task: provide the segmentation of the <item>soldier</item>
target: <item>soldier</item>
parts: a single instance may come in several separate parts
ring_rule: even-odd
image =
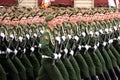
[[[34,54],[35,52],[35,41],[37,38],[37,34],[35,30],[36,30],[37,26],[33,24],[32,24],[30,28],[31,30],[31,36],[29,41],[27,42],[31,41],[29,42],[31,43],[27,44],[29,46],[28,53],[26,53],[28,58],[33,66],[33,68],[35,79],[37,78],[38,74],[38,72],[40,68],[39,60],[38,60],[36,55]],[[41,55],[40,54],[40,56],[41,56]]]
[[[35,54],[33,54],[35,50],[35,45],[34,44],[35,44],[35,40],[37,38],[37,33],[34,31],[36,29],[37,26],[33,23],[34,18],[33,17],[34,17],[34,14],[31,14],[28,16],[27,24],[26,27],[27,27],[27,30],[26,31],[28,32],[26,33],[26,38],[28,34],[31,37],[26,39],[27,40],[27,43],[26,46],[28,46],[28,48],[26,50],[27,50],[26,54],[33,67],[33,71],[34,71],[34,78],[36,78],[38,76],[38,72],[40,67],[39,61],[35,55]],[[33,20],[32,19],[33,19]],[[32,22],[31,21],[32,21]]]
[[[26,78],[26,70],[24,66],[18,57],[16,56],[18,52],[18,47],[19,41],[18,40],[20,33],[18,23],[18,18],[15,16],[14,15],[11,19],[11,23],[12,25],[10,26],[14,26],[14,30],[13,28],[15,38],[14,39],[12,43],[11,42],[11,47],[15,48],[13,50],[13,55],[11,55],[11,59],[13,63],[17,69],[19,73],[20,78],[21,80],[25,80]],[[14,46],[13,47],[13,45],[14,45]]]
[[[1,44],[4,46],[3,49],[3,50],[5,54],[1,55],[1,60],[5,59],[3,60],[5,61],[1,62],[1,63],[4,68],[5,72],[8,73],[7,76],[8,79],[13,79],[14,80],[18,79],[19,80],[20,79],[19,76],[18,72],[15,66],[11,60],[10,61],[10,56],[9,55],[12,51],[11,47],[10,49],[11,44],[10,46],[11,42],[11,38],[12,40],[14,36],[11,34],[9,34],[9,30],[11,29],[10,22],[10,18],[8,15],[4,16],[2,22],[3,22],[3,26],[2,27],[4,30],[4,32],[3,32],[6,37],[4,37],[4,41],[1,42],[5,44]],[[12,34],[12,31],[11,32]],[[6,66],[7,65],[9,66]]]
[[[64,36],[65,37],[65,40],[62,38],[64,40],[62,41],[63,43],[61,44],[63,47],[62,48],[63,48],[63,51],[62,54],[63,54],[63,57],[62,60],[69,74],[69,78],[72,79],[73,78],[73,79],[81,79],[81,76],[80,76],[80,70],[77,63],[76,60],[72,57],[70,58],[70,61],[69,59],[68,56],[70,54],[70,52],[67,53],[64,50],[66,50],[67,51],[68,48],[68,52],[70,48],[70,45],[68,45],[69,44],[69,39],[67,35],[68,35],[68,31],[70,31],[68,25],[66,25],[67,21],[66,22],[63,22],[62,16],[59,16],[59,15],[57,17],[58,24],[57,25],[58,25],[58,27],[62,27],[63,28],[63,31],[61,31],[61,37],[63,37]],[[70,75],[71,75],[70,71],[74,72],[74,75],[73,75],[74,77],[71,76],[70,78]],[[77,78],[74,78],[76,76]],[[63,25],[65,26],[63,27]],[[68,68],[68,66],[70,67]],[[64,32],[66,32],[64,33]],[[74,76],[74,75],[76,75]],[[71,78],[71,77],[73,77]],[[67,16],[66,16],[67,17]],[[68,18],[67,19],[68,19]],[[68,29],[68,30],[67,30]],[[66,46],[66,47],[65,47]],[[67,65],[66,64],[67,64]]]
[[[66,68],[65,67],[65,66],[61,60],[62,53],[61,55],[60,50],[60,45],[61,47],[60,42],[61,44],[60,40],[61,42],[60,34],[60,30],[59,29],[61,28],[54,27],[53,30],[53,34],[55,42],[54,47],[54,51],[56,55],[57,53],[58,57],[56,60],[56,64],[55,62],[56,65],[60,71],[64,79],[65,80],[69,80],[69,75]],[[51,42],[52,42],[52,41],[51,40]]]
[[[7,7],[5,6],[4,5],[1,9],[1,13],[3,14],[7,13],[6,12]]]
[[[87,33],[85,34],[87,34],[84,38],[82,42],[82,45],[84,45],[83,49],[81,51],[82,55],[87,63],[88,67],[89,65],[89,70],[91,77],[91,78],[95,79],[96,73],[95,66],[91,57],[90,56],[89,50],[90,46],[90,42],[89,41],[91,37],[88,30],[90,29],[88,28],[92,28],[90,25],[88,15],[84,15],[84,20],[86,24],[85,26],[84,26]],[[87,46],[87,47],[86,48],[86,46]]]
[[[95,51],[97,47],[97,44],[98,44],[98,36],[99,36],[99,32],[98,32],[99,28],[96,26],[95,22],[93,22],[93,20],[91,16],[90,17],[91,19],[88,20],[90,21],[91,28],[89,32],[91,32],[89,33],[91,36],[93,32],[93,34],[96,34],[91,37],[90,43],[92,48],[90,48],[90,53],[92,53],[93,52],[93,54],[90,54],[96,67],[96,73],[98,75],[99,79],[105,79],[102,71],[102,64],[100,63],[100,61],[98,57],[96,54],[94,54]],[[91,22],[92,21],[92,22]],[[91,34],[90,33],[91,33]],[[92,51],[92,52],[91,52]]]
[[[95,52],[99,59],[102,65],[103,72],[105,76],[106,80],[110,80],[110,77],[106,67],[105,62],[102,55],[101,54],[98,48],[95,50]],[[94,14],[95,17],[93,18],[94,22],[93,23],[97,28],[99,31],[99,25],[100,25],[99,21],[94,20],[96,19],[100,19],[99,18],[95,18],[98,16],[95,16],[99,14],[97,13]],[[98,33],[97,35],[98,31],[95,32],[97,38],[99,39],[99,35]],[[103,16],[100,17],[102,21],[103,19],[104,21],[104,17]],[[99,41],[96,42],[98,43],[96,43],[99,48]],[[103,15],[102,13],[101,15]]]
[[[17,34],[18,38],[18,42],[19,44],[18,55],[17,56],[20,60],[24,66],[26,70],[26,75],[28,80],[33,80],[34,79],[33,68],[32,64],[34,64],[29,60],[30,59],[26,56],[31,54],[28,52],[27,54],[27,47],[28,47],[26,43],[28,41],[26,40],[30,38],[30,34],[29,36],[28,32],[29,34],[28,29],[26,26],[27,24],[27,20],[26,15],[21,15],[19,18],[19,25],[16,30],[17,33],[18,31],[18,36]]]
[[[22,28],[23,27],[27,24],[27,19],[25,15],[26,14],[23,14],[19,16],[19,24]]]
[[[119,79],[119,74],[120,72],[119,72],[119,67],[118,67],[117,58],[115,57],[115,54],[118,54],[117,50],[114,47],[112,43],[109,43],[109,49],[108,50],[109,55],[111,58],[112,59],[113,67],[115,71],[117,76],[118,76]],[[114,30],[116,32],[117,31],[116,25],[117,26],[116,23],[115,23],[116,21],[114,21],[114,19],[113,19],[113,22],[111,22],[112,19],[110,20],[110,22],[107,23],[112,25],[112,26],[114,26]],[[109,33],[109,35],[114,35],[114,33],[112,33],[112,30],[111,33]],[[109,42],[110,40],[113,40],[114,37],[112,37],[109,39]],[[111,15],[110,16],[111,17]],[[110,28],[112,28],[110,27]],[[114,23],[113,22],[114,22]],[[110,54],[111,53],[111,54]]]
[[[4,14],[3,18],[2,19],[2,24],[5,25],[7,26],[5,27],[9,26],[11,21],[10,22],[10,18],[9,14]]]
[[[45,28],[47,32],[46,32],[43,34],[42,35],[40,38],[40,42],[42,45],[41,49],[42,57],[41,63],[42,65],[40,69],[38,80],[44,80],[42,79],[46,80],[50,79],[53,80],[57,80],[55,79],[60,80],[64,80],[60,72],[56,66],[54,60],[54,54],[51,48],[50,47],[51,42],[50,39],[51,39],[50,35],[51,31],[50,28],[45,27]],[[51,17],[47,16],[45,20],[49,23],[48,20],[49,22],[52,18],[53,20],[53,16],[49,16]],[[47,72],[48,73],[45,72],[46,70]],[[53,71],[50,71],[51,70]]]
[[[108,70],[111,77],[112,76],[111,79],[117,79],[117,77],[113,69],[113,65],[112,65],[112,62],[107,52],[104,48],[103,49],[99,48],[101,52],[101,54],[102,52],[106,54],[102,54],[103,57],[106,63],[107,62],[108,64],[106,66]],[[105,26],[106,25],[104,21],[102,21],[103,27],[102,28],[105,28]],[[107,46],[104,44],[104,46]],[[105,34],[104,36],[106,36]],[[107,62],[108,60],[109,62]],[[103,38],[103,37],[100,37]],[[105,42],[102,42],[105,43]],[[105,30],[105,29],[104,29]],[[102,33],[103,34],[103,33]],[[106,39],[105,39],[106,40]],[[104,40],[103,40],[104,41]]]
[[[79,66],[81,73],[81,77],[85,80],[90,80],[90,78],[88,66],[85,60],[82,56],[79,51],[81,49],[77,50],[76,49],[75,55],[76,53],[75,58]],[[81,39],[78,43],[78,46],[81,45],[81,43],[80,45]],[[76,21],[74,21],[73,22],[71,18],[71,21],[72,23]],[[73,19],[74,20],[74,17],[72,17]],[[75,27],[74,25],[73,29]],[[80,38],[80,35],[79,36]],[[81,66],[81,64],[82,64],[82,65]]]
[[[1,26],[2,24],[2,14],[0,14],[0,23],[1,21],[0,26],[0,45],[1,43],[0,48],[0,54],[2,54],[3,50],[3,44],[2,46],[3,39],[5,36],[4,30],[2,29],[5,29]],[[0,64],[0,71],[1,75],[0,73],[0,79],[3,80],[7,80],[7,75],[2,65],[1,66],[1,61]]]

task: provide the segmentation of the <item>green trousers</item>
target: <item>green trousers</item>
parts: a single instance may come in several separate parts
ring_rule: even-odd
[[[95,66],[96,72],[96,74],[103,74],[102,65],[97,55],[95,55],[97,54],[92,51],[89,51],[91,57]]]
[[[64,79],[65,80],[69,80],[69,75],[66,68],[65,67],[65,66],[61,60],[60,60],[55,63],[55,64],[59,70],[62,75],[62,76]]]
[[[76,73],[77,79],[77,80],[81,80],[81,78],[80,69],[78,64],[74,57],[73,56],[69,58],[71,59],[69,59]]]
[[[107,69],[112,69],[113,68],[111,59],[108,54],[106,50],[103,48],[102,50],[101,48],[101,53],[105,61],[105,63],[108,63],[106,65]]]
[[[34,79],[36,79],[38,75],[38,72],[40,68],[40,65],[38,60],[34,54],[33,52],[32,55],[28,54],[27,56],[29,60],[33,67]]]
[[[39,75],[36,80],[51,80],[48,74],[43,66],[41,66],[39,72],[39,74],[37,75]]]
[[[34,54],[39,62],[39,63],[41,67],[41,61],[42,57],[40,51],[36,50],[34,53]]]
[[[90,74],[90,76],[95,76],[96,74],[95,66],[91,57],[90,58],[90,53],[86,52],[85,55],[83,52],[82,55],[84,58],[86,62],[89,67],[88,67]]]
[[[43,59],[42,58],[41,63],[42,65],[39,71],[39,75],[37,79],[38,80],[64,80],[60,72],[56,66],[57,65],[53,64],[53,60],[51,59],[47,59],[49,58],[45,59],[47,58]],[[48,77],[47,78],[47,76],[48,76]]]
[[[77,51],[76,54],[78,55],[75,55],[75,58],[77,62],[80,69],[81,75],[81,77],[85,79],[86,78],[90,77],[88,66],[85,60],[81,54],[79,54],[81,53]]]
[[[11,61],[9,57],[7,58],[6,59],[5,55],[1,55],[0,58],[0,62],[4,69],[7,74],[7,78],[13,80],[20,80],[19,73],[16,68],[12,61]]]
[[[0,65],[0,80],[7,80],[6,72],[5,71],[1,64]]]
[[[29,80],[33,80],[34,79],[33,68],[33,67],[26,55],[23,55],[22,58],[19,58],[26,69],[27,79]]]
[[[116,57],[117,61],[117,62],[120,68],[120,52],[119,54],[120,47],[117,43],[114,48],[113,44],[112,46],[111,44],[110,49],[115,57]],[[116,47],[116,48],[115,49],[115,47]]]
[[[116,57],[115,57],[110,49],[106,49],[106,50],[108,54],[111,59],[113,67],[117,67],[118,65],[117,66],[117,61]]]
[[[20,79],[21,80],[26,80],[27,78],[26,74],[26,70],[24,66],[19,59],[19,58],[15,56],[13,59],[11,59],[13,63],[17,69],[19,73]]]
[[[95,52],[99,59],[102,65],[103,72],[106,72],[107,71],[106,64],[102,55],[99,50],[100,49],[96,49],[96,51]]]
[[[77,80],[77,76],[75,71],[73,67],[68,58],[63,58],[62,61],[66,68],[69,75],[69,80]]]

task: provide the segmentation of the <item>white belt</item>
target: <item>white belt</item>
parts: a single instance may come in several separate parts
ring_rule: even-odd
[[[5,54],[5,51],[1,51],[0,49],[0,54]]]
[[[51,60],[51,57],[50,56],[42,55],[42,58],[50,58]]]

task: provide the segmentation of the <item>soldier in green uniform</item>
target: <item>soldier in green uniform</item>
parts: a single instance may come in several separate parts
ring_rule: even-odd
[[[66,68],[65,67],[65,66],[61,60],[61,58],[62,54],[60,53],[61,39],[60,32],[60,28],[57,28],[56,25],[53,29],[53,34],[55,42],[54,48],[56,48],[54,50],[56,55],[57,53],[58,57],[56,60],[56,63],[55,63],[58,68],[60,71],[64,79],[65,80],[69,80],[69,75]]]
[[[76,47],[75,46],[78,40],[76,39],[77,35],[76,31],[77,32],[78,31],[73,29],[77,27],[76,26],[78,26],[77,24],[75,27],[75,24],[72,25],[72,22],[69,22],[68,19],[68,14],[65,13],[63,17],[63,21],[65,21],[63,23],[65,27],[64,31],[66,28],[67,34],[67,36],[69,40],[69,41],[68,45],[69,43],[68,48],[68,52],[69,50],[68,55],[69,61],[70,61],[76,73],[77,79],[80,80],[81,80],[81,75],[79,66],[74,56],[75,55],[75,51],[74,50]],[[64,16],[65,18],[67,20],[64,20]],[[72,16],[72,18],[73,18],[73,17]],[[75,19],[75,21],[76,21],[76,20]],[[73,38],[72,39],[72,37],[73,37]]]
[[[50,37],[48,33],[46,31],[41,37],[42,40],[40,40],[42,45],[41,50],[42,54],[42,58],[41,63],[42,65],[40,69],[38,80],[44,80],[42,79],[46,80],[50,79],[51,80],[64,80],[60,72],[56,66],[55,63],[53,65],[54,58],[53,60],[54,56],[53,53],[49,46],[50,40],[50,38],[48,37]]]
[[[108,50],[109,55],[112,60],[113,67],[115,71],[117,76],[118,76],[119,79],[120,75],[119,77],[120,74],[120,70],[117,62],[117,57],[116,59],[115,54],[118,54],[117,50],[114,48],[113,44],[113,38],[115,37],[110,37],[110,39],[108,39],[109,42],[107,52]],[[114,28],[114,31],[118,30],[117,29],[116,25],[117,27],[117,25],[113,23],[114,21],[112,23],[109,19],[108,24],[110,27],[110,28]],[[115,34],[112,32],[110,32],[109,35],[111,35],[111,36]],[[112,39],[112,42],[109,41],[111,41]],[[115,21],[115,22],[116,22],[117,21]]]
[[[63,54],[62,61],[66,68],[68,72],[70,80],[74,79],[75,80],[78,78],[79,79],[81,79],[79,73],[80,75],[80,73],[76,71],[77,68],[77,70],[80,71],[77,65],[77,64],[74,63],[70,61],[69,57],[67,56],[71,53],[69,53],[70,45],[68,45],[69,43],[69,39],[67,35],[68,35],[67,25],[61,24],[63,23],[62,20],[63,22],[62,16],[57,16],[58,20],[58,27],[61,27],[61,34],[60,34],[62,38],[61,48],[62,46],[61,50],[63,51],[61,53]],[[71,71],[73,73],[71,74]],[[74,76],[70,76],[72,75],[73,75]],[[71,59],[73,59],[72,57]],[[75,68],[75,66],[76,68],[75,70]],[[64,27],[63,28],[63,26],[64,26]],[[75,61],[75,60],[74,59],[74,61]],[[76,76],[76,74],[77,74],[77,75]]]
[[[1,26],[0,27],[0,45],[1,43],[0,48],[0,55],[4,54],[3,51],[4,48],[3,47],[2,43],[5,37],[4,28]],[[7,75],[2,65],[1,66],[1,61],[0,64],[0,71],[1,75],[0,73],[0,79],[3,80],[7,80],[7,76],[5,75]],[[1,24],[0,25],[3,25],[2,24],[2,15],[0,16],[1,20]]]
[[[40,68],[38,80],[44,80],[42,79],[46,80],[50,79],[51,80],[64,80],[62,76],[62,75],[59,70],[55,64],[54,60],[55,62],[54,58],[55,56],[54,55],[53,48],[49,46],[51,46],[51,36],[50,38],[51,34],[50,36],[51,31],[49,27],[47,29],[47,26],[43,26],[45,27],[45,32],[41,35],[40,40],[41,45],[42,43],[41,50],[42,55],[41,66]],[[51,15],[50,17],[48,16],[47,15],[46,20],[47,22],[51,20],[53,18]]]
[[[96,74],[95,66],[91,57],[90,58],[90,54],[89,51],[88,51],[90,47],[89,40],[90,40],[89,31],[87,29],[89,29],[89,25],[90,26],[88,22],[89,21],[86,21],[87,19],[88,18],[87,15],[84,15],[84,18],[86,19],[84,19],[86,22],[84,24],[86,23],[86,25],[84,25],[84,31],[85,33],[85,29],[87,33],[86,34],[88,35],[85,36],[82,42],[83,48],[81,49],[81,53],[87,63],[88,67],[89,65],[89,70],[91,78],[95,78]]]
[[[113,69],[113,67],[111,59],[104,47],[99,46],[102,48],[99,48],[101,52],[101,53],[105,53],[103,54],[102,55],[104,59],[107,64],[106,66],[111,77],[111,79],[117,79],[117,77]],[[101,21],[101,25],[102,23],[103,25],[104,30],[105,28],[104,29],[105,25],[104,21]],[[105,43],[107,42],[103,40],[104,42],[103,41],[103,46],[107,46],[106,45]],[[107,35],[102,35],[101,38],[104,38],[102,37]]]
[[[101,54],[98,48],[96,49],[95,52],[99,59],[102,65],[103,72],[105,76],[106,80],[110,80],[110,77],[106,67],[105,62],[102,55]],[[97,44],[97,47],[99,47],[99,43],[100,45],[99,40],[99,35],[101,34],[96,34],[100,32],[98,31],[99,29],[100,23],[98,20],[95,20],[99,18],[97,18],[99,13],[95,13],[93,19],[94,19],[93,26],[94,24],[97,28],[98,30],[96,31],[95,34],[97,36],[98,40],[96,44]],[[102,20],[104,20],[104,17],[101,16]],[[103,15],[102,13],[101,15]]]
[[[63,57],[61,59],[65,66],[68,72],[70,80],[77,80],[76,72],[75,71],[70,61],[69,62],[69,58],[67,58],[68,56],[67,57],[68,49],[67,43],[68,39],[65,39],[67,40],[62,43],[62,49],[65,51],[61,52],[63,55]],[[62,31],[62,35],[64,35],[66,38],[67,36],[66,37],[65,34],[68,35],[65,33],[63,34],[63,33]],[[63,40],[64,40],[64,39],[63,38]]]
[[[27,34],[29,34],[30,35],[30,39],[27,39],[27,43],[26,46],[28,46],[28,48],[26,54],[33,67],[33,71],[34,71],[34,78],[37,78],[38,75],[38,73],[40,66],[39,62],[36,56],[35,56],[34,51],[35,51],[35,45],[34,44],[35,44],[35,38],[37,38],[37,34],[35,30],[37,26],[34,24],[34,22],[33,22],[34,19],[33,17],[34,17],[34,14],[30,14],[27,21],[28,24],[27,23],[28,31]],[[32,20],[33,19],[33,20]],[[32,21],[32,22],[31,21]]]
[[[7,80],[6,73],[4,69],[0,63],[0,73],[1,71],[0,78],[2,80]]]
[[[4,46],[3,50],[5,54],[1,55],[1,64],[4,68],[5,72],[8,73],[7,76],[8,80],[9,78],[14,80],[18,79],[19,80],[19,75],[17,70],[15,66],[11,60],[10,61],[10,57],[9,54],[13,51],[10,49],[10,45],[9,40],[11,43],[10,38],[11,40],[11,34],[8,34],[8,33],[11,28],[10,23],[10,19],[9,15],[6,14],[3,18],[2,23],[3,21],[3,26],[2,26],[4,30],[4,32],[2,33],[4,33],[6,37],[5,37],[4,41],[2,41],[3,44],[2,45]],[[7,65],[9,66],[6,66]]]
[[[11,59],[13,63],[16,67],[19,72],[19,75],[21,80],[25,80],[26,78],[26,70],[24,66],[20,60],[17,56],[18,50],[19,46],[18,48],[19,43],[18,38],[19,40],[19,35],[21,34],[19,30],[21,29],[19,29],[20,27],[18,25],[18,18],[15,16],[14,15],[11,19],[11,26],[12,26],[15,28],[13,29],[14,33],[14,37],[15,37],[12,43],[11,42],[11,47],[13,47],[13,55],[11,55]]]
[[[88,27],[88,32],[90,33],[88,33],[90,37],[90,39],[91,39],[89,43],[91,47],[89,50],[88,50],[91,57],[95,65],[96,69],[96,74],[100,80],[105,80],[104,73],[103,75],[102,69],[102,65],[98,57],[95,52],[96,48],[97,50],[97,45],[98,41],[97,43],[99,34],[98,29],[95,23],[91,21],[93,20],[91,19],[93,18],[89,17],[90,21],[89,19],[89,23],[90,25]],[[95,33],[96,33],[96,34],[95,35]],[[97,35],[97,36],[96,37],[96,35]]]
[[[80,54],[78,49],[74,52],[75,56],[74,57],[77,62],[77,64],[78,64],[80,71],[81,74],[81,78],[83,78],[84,80],[90,80],[89,70],[88,69],[87,63],[85,61],[81,54]],[[68,35],[71,35],[71,38],[72,36],[76,36],[77,37],[76,35],[73,35],[76,34],[76,33],[73,32],[74,31],[74,29],[76,26],[73,25],[73,26],[71,26],[71,22],[67,22],[67,25],[66,25],[68,27],[70,33]],[[71,27],[73,30],[71,34]],[[72,44],[71,42],[70,44]],[[78,44],[80,44],[78,43]],[[81,65],[81,64],[83,64]],[[67,17],[66,17],[67,18]],[[73,33],[74,33],[74,34]],[[80,37],[80,36],[79,37]],[[74,43],[74,42],[73,42]],[[79,76],[79,75],[78,75]]]
[[[27,40],[28,38],[29,40],[30,36],[27,31],[28,31],[28,28],[26,27],[27,21],[26,15],[23,16],[20,16],[19,18],[20,22],[19,20],[19,25],[18,30],[15,30],[19,32],[18,36],[19,44],[20,42],[19,47],[19,49],[17,57],[18,57],[24,66],[26,70],[27,79],[29,80],[33,80],[34,79],[33,68],[32,64],[29,59],[28,60],[27,54],[24,54],[28,52],[26,52],[27,48],[26,50],[27,44],[26,46]]]
[[[75,46],[76,43],[72,42],[75,41],[75,39],[71,37],[74,37],[74,34],[72,33],[73,31],[72,28],[74,25],[71,25],[71,23],[68,21],[69,20],[69,15],[67,14],[67,11],[64,12],[62,12],[63,15],[62,15],[62,20],[63,22],[62,23],[63,23],[63,26],[66,28],[63,28],[67,32],[67,35],[66,37],[69,41],[66,43],[70,45],[67,45],[68,47],[67,46],[69,52],[68,52],[68,55],[67,55],[68,57],[67,57],[69,60],[73,67],[76,73],[77,79],[80,80],[81,79],[80,69],[79,66],[75,58],[74,58],[74,53],[75,53],[73,48]],[[73,45],[73,43],[75,44]],[[75,34],[77,34],[75,33]],[[72,32],[71,32],[72,31]],[[64,34],[63,34],[64,35]]]

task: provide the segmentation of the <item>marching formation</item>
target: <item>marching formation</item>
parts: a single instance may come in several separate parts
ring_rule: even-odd
[[[18,7],[8,8],[2,7],[0,14],[0,80],[120,80],[120,14],[119,10],[115,9],[101,8],[82,9],[78,8],[74,8],[52,7],[45,10],[38,8],[30,9],[32,8],[16,8]]]

